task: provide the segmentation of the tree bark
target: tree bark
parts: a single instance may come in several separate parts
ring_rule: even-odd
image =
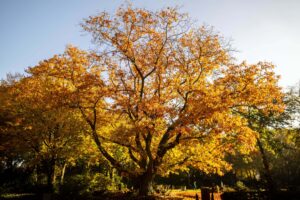
[[[268,190],[272,193],[274,193],[276,190],[275,184],[273,179],[271,173],[269,162],[266,155],[265,151],[261,142],[259,138],[257,138],[257,143],[262,157],[263,165],[264,167],[266,180],[268,185],[266,186],[268,186]]]
[[[65,172],[67,165],[67,163],[65,162],[62,169],[60,180],[60,184],[63,184]]]
[[[135,182],[138,184],[137,187],[140,196],[147,196],[152,193],[153,190],[152,185],[155,174],[153,173],[147,172],[137,178],[138,180]]]
[[[52,158],[52,159],[48,161],[47,172],[47,185],[49,192],[53,192],[54,190],[55,178],[56,180],[55,175],[55,168],[56,160]]]

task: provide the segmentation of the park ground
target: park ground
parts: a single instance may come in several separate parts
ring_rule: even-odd
[[[152,197],[148,198],[150,199],[173,200],[195,200],[196,198],[196,194],[198,195],[199,199],[200,200],[201,200],[201,191],[199,190],[188,190],[184,191],[180,190],[170,190],[167,194],[163,195],[156,195]],[[26,193],[22,194],[4,194],[0,195],[0,199],[10,199],[27,200],[31,199],[32,200],[39,199],[41,198],[46,200],[47,198],[48,200],[47,195],[41,196],[31,193]],[[123,195],[121,194],[115,193],[108,197],[105,197],[105,199],[127,199],[127,198]],[[221,196],[220,198],[221,193],[214,193],[214,200],[221,200]],[[96,196],[93,198],[98,200],[103,199],[101,196]],[[141,198],[144,199],[149,199],[147,198]],[[128,199],[132,199],[129,197]],[[48,198],[51,199],[51,197]],[[60,199],[62,198],[57,198]]]

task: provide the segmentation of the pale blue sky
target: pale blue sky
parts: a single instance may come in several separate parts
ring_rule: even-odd
[[[271,61],[277,66],[276,71],[282,78],[279,84],[283,87],[296,84],[300,79],[300,0],[185,0],[175,0],[171,1],[155,0],[148,1],[136,0],[131,3],[137,7],[145,7],[153,10],[168,6],[173,6],[177,5],[182,6],[182,11],[189,13],[192,18],[198,21],[199,25],[204,23],[215,27],[215,29],[228,38],[233,38],[232,46],[239,51],[234,55],[240,60],[246,60],[250,63],[261,61]],[[6,73],[11,72],[23,72],[26,67],[35,65],[41,60],[51,57],[53,54],[62,53],[67,44],[73,44],[83,49],[94,48],[90,41],[90,36],[85,34],[79,25],[83,18],[93,15],[104,10],[111,13],[120,5],[126,1],[101,0],[0,0],[0,78],[4,78]]]

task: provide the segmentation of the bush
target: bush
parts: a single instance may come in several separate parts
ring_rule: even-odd
[[[93,192],[98,191],[107,190],[110,185],[110,179],[101,173],[97,173],[91,178],[90,183],[88,189],[89,192]]]
[[[70,177],[66,178],[63,184],[63,185],[60,186],[59,190],[59,194],[65,198],[68,199],[76,199],[83,195],[87,192],[87,190],[89,183],[87,176],[81,175],[77,175]]]
[[[100,173],[97,173],[92,176],[86,175],[77,175],[70,177],[69,177],[65,180],[64,184],[60,186],[59,190],[59,194],[65,198],[63,199],[80,199],[84,196],[86,197],[91,195],[92,193],[101,191],[106,190],[110,183],[110,182],[109,178]]]
[[[244,191],[248,190],[247,186],[241,181],[237,181],[236,184],[236,189],[239,191]]]

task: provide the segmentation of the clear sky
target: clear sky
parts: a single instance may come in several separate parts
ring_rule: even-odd
[[[280,85],[285,87],[296,84],[300,79],[300,0],[178,0],[135,0],[130,2],[137,7],[143,7],[154,10],[162,7],[180,5],[183,12],[188,12],[192,18],[196,20],[199,25],[206,24],[211,25],[224,36],[232,39],[232,45],[238,52],[234,54],[239,61],[246,60],[250,63],[254,63],[260,61],[271,61],[277,66],[276,71],[281,77]],[[62,53],[67,44],[72,44],[83,49],[93,49],[90,36],[83,32],[79,24],[83,18],[96,14],[104,10],[108,12],[113,13],[118,6],[126,1],[108,0],[0,0],[0,78],[4,78],[8,72],[23,72],[26,67],[36,65],[39,61],[50,57],[54,54]]]

